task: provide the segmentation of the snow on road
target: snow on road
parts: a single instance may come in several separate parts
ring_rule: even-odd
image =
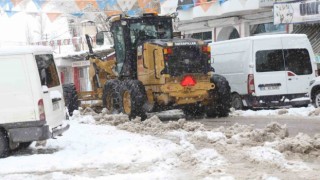
[[[230,127],[222,127],[215,129],[207,129],[199,122],[189,122],[183,119],[173,121],[161,122],[158,117],[153,116],[142,123],[138,118],[130,122],[126,115],[109,115],[105,110],[98,115],[89,109],[83,111],[77,111],[69,122],[72,128],[56,140],[48,140],[46,147],[36,147],[34,142],[28,149],[22,150],[5,159],[0,159],[0,175],[2,179],[131,179],[271,179],[317,179],[320,169],[320,134],[310,137],[304,134],[300,134],[295,137],[288,137],[286,126],[275,123],[271,123],[263,129],[256,129],[251,126],[236,124]],[[231,113],[238,116],[261,113],[256,111],[235,111]],[[319,109],[309,107],[299,116],[308,116]],[[266,115],[279,114],[279,110],[262,112]],[[296,110],[290,108],[286,114],[297,115]]]

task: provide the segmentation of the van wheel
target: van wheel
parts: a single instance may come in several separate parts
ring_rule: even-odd
[[[242,100],[239,94],[237,93],[233,93],[231,96],[231,105],[234,109],[238,110],[242,110],[243,109],[243,105]]]
[[[231,96],[230,87],[228,82],[225,77],[215,74],[211,77],[211,82],[215,84],[215,89],[209,91],[210,96],[212,100],[212,102],[206,108],[206,113],[207,117],[217,117],[215,116],[222,117],[227,117],[229,114],[231,106]]]
[[[320,107],[320,90],[317,90],[314,95],[312,100],[316,108]]]
[[[199,106],[198,104],[194,105],[189,105],[185,107],[182,109],[185,115],[188,116],[189,116],[193,117],[200,116],[204,115],[205,111],[204,107],[203,106]]]
[[[28,148],[32,143],[32,141],[30,142],[23,142],[19,143],[19,145],[15,148],[11,150],[14,152]]]
[[[4,158],[8,156],[10,151],[9,145],[9,141],[7,133],[4,131],[6,130],[0,129],[0,158]]]
[[[68,112],[71,117],[72,115],[74,110],[78,110],[79,106],[79,102],[77,92],[75,87],[74,84],[64,84],[63,87],[64,98],[66,107],[68,108]]]
[[[121,94],[120,99],[120,106],[121,112],[122,112],[128,115],[131,120],[137,116],[140,116],[142,120],[145,120],[147,116],[146,117],[146,112],[144,108],[143,107],[147,101],[147,98],[144,86],[140,81],[136,80],[127,80],[129,81],[124,81],[124,83],[121,87],[120,94]]]
[[[119,110],[120,92],[120,83],[122,83],[118,80],[111,80],[107,81],[104,87],[103,96],[103,106],[107,108],[110,112],[115,113],[117,113]]]

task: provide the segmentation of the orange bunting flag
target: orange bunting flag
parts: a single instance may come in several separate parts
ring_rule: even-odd
[[[138,0],[138,4],[141,9],[142,9],[146,8],[150,6],[152,0]]]
[[[50,21],[53,22],[62,14],[60,13],[46,13]]]
[[[81,10],[85,9],[87,7],[91,6],[97,9],[98,9],[98,5],[96,1],[97,0],[75,0],[75,2],[79,8]]]
[[[23,1],[24,0],[11,0],[11,2],[13,5],[15,7]]]
[[[197,1],[196,5],[200,5],[202,9],[206,12],[210,7],[212,4],[217,2],[217,0],[197,0]]]
[[[116,10],[112,11],[105,11],[105,14],[109,17],[115,15],[122,14],[122,11],[119,11]]]

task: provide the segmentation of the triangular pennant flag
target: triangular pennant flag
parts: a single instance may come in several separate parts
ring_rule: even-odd
[[[128,10],[127,13],[129,16],[133,16],[137,15],[140,11],[139,9],[130,9],[132,10]]]
[[[143,9],[143,8],[150,7],[151,0],[138,0],[138,3],[139,7]]]
[[[11,2],[13,5],[15,7],[23,1],[24,0],[11,0]]]
[[[104,0],[96,0],[96,1],[98,5],[99,9],[104,10],[106,7],[108,3],[108,1]]]
[[[53,22],[63,13],[46,13],[50,21]]]
[[[78,13],[72,13],[70,14],[77,17],[81,17],[85,14],[81,12],[76,12]]]
[[[179,0],[178,3],[177,11],[178,10],[187,10],[193,7],[194,7],[194,1],[196,0],[187,0],[181,1]]]
[[[122,11],[126,11],[131,10],[136,3],[136,0],[117,0],[118,4],[120,7]]]
[[[75,2],[79,8],[81,10],[85,9],[87,7],[91,6],[95,8],[98,8],[98,5],[96,0],[75,0]]]
[[[41,9],[44,5],[46,2],[46,0],[33,0],[34,3],[38,9]]]
[[[156,9],[157,8],[147,8],[143,11],[145,11],[145,13],[158,13]]]
[[[0,7],[4,7],[6,4],[10,2],[10,0],[0,0]]]
[[[206,12],[210,7],[213,3],[217,2],[217,0],[198,0],[197,5],[200,5],[202,9]]]
[[[115,10],[113,11],[105,11],[105,14],[109,17],[115,15],[122,14],[122,11]]]
[[[10,17],[11,17],[17,13],[19,11],[6,10],[5,12],[9,18]]]
[[[107,2],[108,5],[112,7],[118,2],[115,0],[106,0]],[[105,1],[105,0],[101,0],[104,1]]]

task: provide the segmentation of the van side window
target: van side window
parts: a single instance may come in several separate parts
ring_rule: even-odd
[[[282,50],[265,50],[261,51],[257,51],[256,54],[256,71],[259,72],[263,72],[280,71],[284,71],[285,69],[284,64],[283,54]]]
[[[284,50],[284,54],[286,65],[286,69],[287,71],[291,71],[296,74],[299,75],[305,75],[312,74],[312,67],[309,54],[307,49],[286,49]]]
[[[41,85],[45,85],[49,88],[53,87],[58,86],[60,85],[59,78],[54,61],[53,56],[52,54],[44,54],[40,55],[35,55],[35,57],[37,64],[39,74],[41,83]]]

